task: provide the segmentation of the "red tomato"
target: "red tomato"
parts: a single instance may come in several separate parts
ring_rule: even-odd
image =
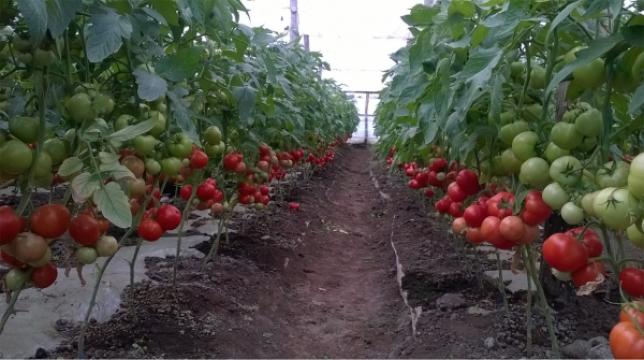
[[[238,153],[231,153],[226,155],[225,154],[223,161],[224,169],[228,171],[236,171],[237,168],[240,163],[243,159],[243,157]]]
[[[425,196],[428,198],[432,198],[435,194],[433,190],[428,188],[428,189],[425,190]]]
[[[523,221],[520,217],[516,216],[509,216],[502,219],[499,226],[499,230],[501,235],[507,240],[516,243],[520,243],[524,238],[526,234],[526,227]]]
[[[172,230],[176,229],[179,225],[181,221],[181,214],[180,210],[176,207],[169,204],[162,205],[157,211],[156,216],[156,221],[160,224],[164,231]]]
[[[430,170],[435,172],[439,172],[447,168],[448,164],[447,160],[443,158],[436,158],[431,162],[430,166]]]
[[[181,198],[182,199],[186,201],[189,200],[192,194],[192,185],[183,185],[185,186],[181,187],[179,194]]]
[[[196,194],[199,199],[203,201],[206,201],[211,199],[215,196],[216,188],[211,183],[207,183],[203,182],[197,189]]]
[[[72,219],[69,226],[69,235],[79,244],[85,246],[93,246],[97,242],[101,235],[101,228],[99,222],[92,216],[85,214],[81,214]]]
[[[571,274],[573,284],[577,287],[580,287],[590,282],[597,280],[600,275],[604,272],[604,267],[601,262],[590,261],[587,265],[576,271]]]
[[[640,301],[624,304],[620,313],[620,321],[630,321],[636,323],[641,327],[644,327],[644,304]]]
[[[450,206],[452,202],[450,198],[447,196],[445,196],[439,200],[435,203],[435,207],[439,213],[447,213],[449,210]]]
[[[13,256],[5,252],[0,250],[0,260],[1,260],[12,267],[16,268],[20,268],[25,267],[25,263],[22,262],[17,259]]]
[[[12,208],[8,206],[0,206],[0,245],[6,244],[10,242],[22,231],[23,225],[23,219],[17,216]]]
[[[620,273],[619,277],[620,283],[624,291],[630,295],[635,298],[644,298],[644,270],[635,268],[624,268]]]
[[[609,337],[609,341],[612,353],[615,359],[640,359],[644,358],[644,337],[631,321],[623,321],[615,325],[611,331]]]
[[[531,215],[526,215],[531,222],[530,223],[524,218],[523,220],[529,225],[535,226],[546,221],[550,216],[553,210],[543,201],[542,196],[540,191],[533,190],[529,192],[526,196],[525,203],[525,212],[529,212]]]
[[[31,276],[31,281],[34,286],[38,288],[46,288],[50,286],[54,283],[57,278],[58,271],[56,267],[49,262],[47,265],[33,269]]]
[[[33,212],[30,219],[31,227],[31,231],[45,238],[53,239],[62,236],[67,230],[69,226],[71,217],[69,210],[61,204],[47,204],[39,207]]]
[[[296,202],[288,202],[289,210],[293,212],[299,211],[300,207],[300,204]]]
[[[591,228],[587,228],[583,234],[582,243],[587,249],[590,257],[598,257],[602,255],[603,249],[603,245],[597,233]],[[567,231],[567,234],[577,239],[585,229],[582,227],[577,227]]]
[[[409,180],[408,185],[409,188],[416,190],[420,189],[422,187],[418,182],[417,180],[413,179],[411,180]]]
[[[426,187],[428,183],[428,176],[427,172],[419,172],[415,177],[415,179],[419,184],[421,188],[424,187]]]
[[[160,224],[156,221],[149,218],[147,218],[140,222],[137,232],[139,236],[145,240],[150,241],[155,241],[159,239],[163,234],[163,229]]]
[[[478,192],[480,188],[479,183],[478,175],[474,172],[468,169],[465,169],[460,171],[456,177],[456,181],[462,190],[468,195],[472,195]]]
[[[456,182],[453,182],[448,185],[447,192],[448,195],[453,202],[461,202],[465,200],[467,196],[467,195],[460,187]]]
[[[433,186],[436,187],[442,187],[443,182],[442,181],[438,179],[438,175],[437,172],[433,171],[430,171],[428,174],[428,183]]]
[[[530,244],[534,242],[539,238],[540,234],[539,228],[536,226],[530,226],[526,225],[525,230],[526,231],[524,239],[519,243],[524,244]]]
[[[488,215],[497,217],[502,218],[512,215],[512,209],[514,202],[515,197],[513,193],[507,192],[501,192],[491,197],[487,202],[487,209]]]
[[[449,207],[448,211],[451,216],[457,218],[455,217],[459,217],[463,216],[462,202],[452,202]]]
[[[557,270],[564,272],[573,272],[585,266],[588,260],[588,252],[586,248],[569,235],[564,233],[557,233],[550,236],[543,244],[543,258],[549,265]]]
[[[479,227],[487,215],[487,209],[481,204],[476,203],[467,207],[464,212],[463,216],[468,226],[473,227]]]
[[[508,249],[512,248],[516,244],[504,238],[501,234],[499,229],[501,220],[497,217],[493,216],[488,216],[483,221],[480,228],[483,239],[491,244],[497,248],[502,249]]]

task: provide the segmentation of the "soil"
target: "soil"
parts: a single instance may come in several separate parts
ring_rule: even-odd
[[[224,244],[216,258],[204,266],[201,259],[187,257],[179,259],[178,286],[171,286],[174,258],[146,258],[149,280],[124,291],[122,307],[108,322],[90,324],[86,342],[86,355],[94,358],[196,358],[203,357],[250,358],[399,358],[516,358],[525,356],[525,293],[509,296],[509,313],[505,313],[498,289],[482,280],[482,271],[496,269],[496,263],[449,234],[446,220],[430,215],[429,203],[404,186],[404,179],[387,171],[367,147],[349,147],[341,150],[333,164],[296,184],[265,211],[247,213],[235,220],[229,242]],[[557,310],[557,331],[564,342],[607,335],[619,309],[603,302],[599,296],[588,296]],[[75,357],[78,324],[62,319],[55,325],[69,339],[56,349],[39,352],[38,357]],[[532,357],[546,357],[549,342],[541,314],[535,306]],[[299,212],[288,211],[287,203],[293,201],[301,203]],[[209,242],[196,247],[205,254],[209,249]]]

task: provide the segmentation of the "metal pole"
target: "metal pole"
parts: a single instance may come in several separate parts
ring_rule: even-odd
[[[368,144],[368,133],[369,135],[368,129],[369,109],[369,99],[370,95],[369,93],[365,93],[365,139],[365,144]]]
[[[292,42],[296,41],[299,37],[299,22],[298,5],[298,1],[296,0],[290,0],[291,21],[290,30],[289,28],[290,38],[291,42]]]
[[[305,51],[309,52],[310,50],[310,38],[308,34],[305,34],[304,36],[303,34],[304,46]]]

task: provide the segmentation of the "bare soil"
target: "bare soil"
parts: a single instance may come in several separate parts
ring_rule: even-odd
[[[446,220],[431,216],[427,203],[405,187],[401,178],[387,173],[368,148],[350,147],[342,150],[333,164],[295,187],[266,211],[258,213],[250,220],[245,216],[233,225],[236,229],[217,257],[202,270],[202,260],[195,258],[181,258],[177,288],[171,286],[173,258],[146,258],[149,281],[137,284],[124,293],[122,309],[104,324],[91,323],[86,342],[87,357],[104,358],[329,358],[513,358],[525,356],[525,294],[510,297],[510,314],[504,313],[499,291],[482,280],[482,270],[495,269],[496,263],[483,259],[480,254],[448,234]],[[617,310],[591,295],[557,311],[558,330],[565,341],[607,334]],[[61,318],[56,328],[70,339],[54,350],[39,352],[38,357],[75,357],[78,325]],[[545,357],[548,338],[536,309],[532,356]],[[421,307],[422,311],[413,334],[410,309]],[[300,212],[289,212],[286,204],[289,200],[301,203]],[[196,247],[203,252],[208,252],[209,243]],[[397,276],[404,273],[399,286]]]

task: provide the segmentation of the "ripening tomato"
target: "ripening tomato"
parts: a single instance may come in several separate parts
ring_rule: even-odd
[[[23,219],[17,216],[12,208],[8,206],[0,206],[0,245],[7,244],[13,240],[22,231],[23,225]]]
[[[623,321],[615,325],[611,331],[609,337],[609,341],[612,353],[615,359],[640,359],[644,358],[644,337],[631,321]]]
[[[591,261],[583,267],[575,271],[571,274],[573,284],[577,287],[580,287],[587,284],[587,283],[597,281],[602,273],[604,273],[604,267],[601,262],[595,261]]]
[[[543,258],[549,265],[557,270],[564,272],[573,272],[585,266],[588,260],[588,253],[587,249],[568,234],[562,233],[555,233],[546,240],[543,245]]]
[[[48,204],[39,207],[33,212],[30,219],[31,231],[45,238],[51,239],[61,237],[67,230],[71,220],[71,216],[69,211],[63,204]]]
[[[156,221],[160,224],[164,231],[172,230],[176,229],[179,225],[181,221],[181,214],[180,210],[176,207],[169,204],[162,205],[157,211],[156,216]]]
[[[160,239],[163,234],[163,229],[160,224],[156,221],[149,218],[145,218],[139,225],[137,231],[139,236],[144,239],[148,241],[155,241]]]
[[[460,235],[464,233],[467,228],[467,224],[464,218],[462,217],[458,217],[453,220],[452,225],[452,230],[454,234],[456,234]]]
[[[635,298],[644,298],[644,270],[635,268],[624,268],[620,273],[619,277],[620,283],[624,291],[630,295]]]
[[[644,327],[644,303],[641,301],[636,301],[631,303],[627,303],[622,306],[619,317],[620,321],[628,321],[636,323],[641,327]]]
[[[508,249],[512,248],[516,244],[506,239],[501,235],[499,227],[500,227],[501,219],[495,216],[489,216],[484,219],[481,225],[481,234],[484,240],[488,242],[497,248],[502,249]]]
[[[81,214],[71,220],[69,227],[69,234],[77,243],[86,246],[91,246],[95,244],[101,236],[100,225],[98,221],[93,216],[85,214]]]
[[[479,244],[485,241],[485,240],[482,235],[480,228],[473,227],[466,229],[466,237],[469,242],[475,244]]]
[[[512,215],[502,219],[499,225],[499,231],[502,237],[509,241],[516,243],[520,243],[526,234],[526,227],[522,219],[518,216]]]

